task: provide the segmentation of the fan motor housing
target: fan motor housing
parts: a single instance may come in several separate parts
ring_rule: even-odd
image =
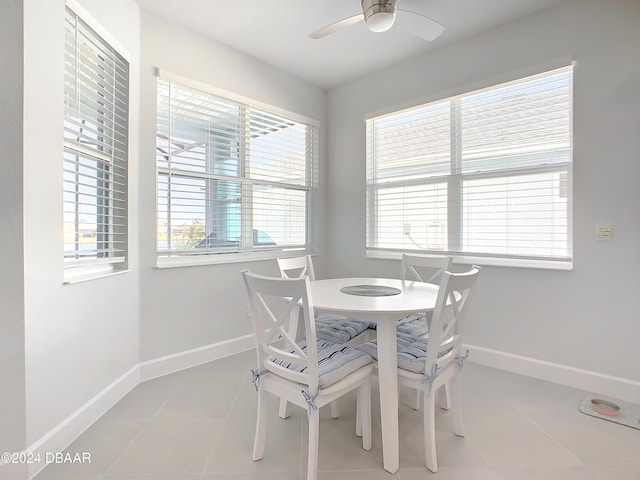
[[[394,23],[397,10],[397,4],[398,0],[362,0],[361,4],[365,21],[369,29],[375,32],[382,32],[388,30]]]

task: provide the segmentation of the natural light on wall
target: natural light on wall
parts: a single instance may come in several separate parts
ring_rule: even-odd
[[[572,158],[572,65],[552,71],[367,120],[367,255],[372,256],[389,256],[398,251],[408,251],[450,254],[462,261],[479,257],[489,264],[540,265],[570,269],[572,258],[571,190]]]

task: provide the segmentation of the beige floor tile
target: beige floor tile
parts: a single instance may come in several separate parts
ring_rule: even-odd
[[[202,475],[189,475],[185,474],[175,475],[165,475],[153,474],[151,475],[136,475],[132,476],[128,475],[118,475],[114,476],[110,475],[105,476],[103,480],[200,480]]]
[[[342,411],[338,419],[330,418],[330,411],[328,407],[321,417],[320,424],[318,462],[318,469],[325,471],[352,470],[376,470],[382,468],[382,457],[381,434],[379,428],[375,427],[372,430],[372,449],[368,451],[364,450],[362,444],[362,438],[355,436],[355,415]],[[306,471],[308,455],[308,424],[305,418],[303,424],[303,433],[302,467]]]
[[[496,469],[496,480],[594,480],[591,469],[583,465],[575,466],[529,466],[507,467],[501,467]]]
[[[119,418],[127,418],[145,420],[150,420],[156,415],[171,393],[177,387],[167,384],[159,384],[144,382],[139,385],[131,391],[114,406],[109,410],[105,416],[111,416]]]
[[[275,473],[224,473],[203,475],[201,480],[301,480],[298,472],[279,472]]]
[[[71,455],[89,453],[91,462],[81,463],[53,463],[47,466],[44,471],[50,475],[70,474],[79,476],[89,474],[105,474],[110,466],[126,448],[144,427],[145,423],[141,420],[135,419],[117,418],[105,415],[73,442],[65,451]],[[38,480],[43,477],[37,476]]]
[[[104,480],[104,476],[99,474],[70,474],[64,475],[52,474],[50,470],[45,470],[36,476],[36,480]]]
[[[181,417],[195,417],[225,419],[229,414],[229,412],[238,393],[239,386],[234,386],[216,385],[212,383],[198,383],[194,382],[180,385],[172,391],[157,412],[156,418],[160,419],[164,419],[176,416]]]
[[[625,465],[591,465],[587,467],[590,472],[594,480],[609,480],[613,479],[618,480],[636,480],[640,479],[640,463],[635,464]]]
[[[496,411],[496,412],[487,411],[482,415],[473,415],[469,412],[465,417],[466,431],[465,440],[472,442],[490,466],[510,466],[525,465],[529,466],[544,465],[567,466],[580,464],[579,459],[556,441],[524,415],[517,413]]]
[[[401,468],[400,472],[401,480],[497,480],[497,474],[496,470],[490,467],[482,466],[474,467],[439,467],[438,472],[434,474],[425,467],[420,469],[416,468]]]
[[[531,419],[551,436],[586,464],[640,463],[640,430],[634,429],[580,413],[577,408],[565,415],[548,413],[530,414]]]
[[[355,436],[355,394],[340,400],[340,419],[331,419],[328,406],[321,410],[318,480],[640,480],[640,431],[620,426],[578,413],[579,401],[589,393],[467,362],[461,377],[466,436],[460,439],[453,434],[451,415],[439,409],[436,418],[439,471],[434,475],[424,467],[423,423],[422,412],[411,409],[414,393],[403,389],[400,393],[400,470],[394,476],[383,470],[377,379],[372,379],[373,450],[363,451],[361,440]],[[255,361],[255,353],[250,351],[141,383],[73,443],[67,452],[90,452],[92,463],[49,465],[35,480],[305,480],[307,456],[306,410],[289,406],[290,418],[283,420],[277,416],[278,400],[271,397],[265,457],[256,463],[251,460],[255,423],[257,396],[249,372]]]
[[[252,461],[252,453],[255,429],[256,408],[247,411],[245,417],[237,416],[228,418],[221,433],[220,440],[216,445],[206,467],[205,474],[222,473],[255,473],[298,472],[300,467],[301,433],[303,418],[298,411],[286,420],[279,419],[277,412],[278,403],[276,398],[270,397],[267,421],[267,436],[264,457],[258,461]]]
[[[343,471],[323,471],[319,470],[318,475],[318,480],[404,480],[404,477],[401,477],[400,474],[392,475],[385,471],[380,469],[372,470],[351,470],[347,469]]]
[[[248,351],[210,362],[172,374],[183,383],[212,383],[218,385],[236,386],[240,385],[246,376],[250,374],[250,370],[255,362],[255,351]]]
[[[146,474],[152,475],[185,474],[202,474],[208,457],[220,435],[224,424],[223,420],[200,418],[172,418],[167,420],[157,419],[149,423],[113,464],[107,473],[111,475],[122,474],[135,475]]]

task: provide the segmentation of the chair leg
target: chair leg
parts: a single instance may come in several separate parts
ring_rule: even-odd
[[[438,391],[438,399],[440,408],[446,410],[451,410],[451,399],[450,386],[448,381]]]
[[[256,427],[252,457],[254,461],[259,460],[263,458],[266,435],[266,417],[265,412],[266,400],[266,393],[261,389],[259,389],[258,394],[257,416],[256,421]]]
[[[450,392],[450,398],[452,405],[452,409],[454,424],[454,431],[457,436],[464,437],[465,435],[465,431],[462,410],[460,390],[458,375],[451,379]]]
[[[436,441],[435,428],[435,392],[432,391],[429,396],[425,394],[423,405],[424,429],[425,459],[426,467],[435,474],[437,470]]]
[[[309,439],[308,440],[308,457],[307,480],[316,480],[317,478],[318,455],[319,443],[319,410],[313,410],[308,416]]]
[[[413,408],[414,410],[418,410],[420,409],[421,399],[421,390],[416,388],[415,401]]]
[[[369,451],[372,447],[372,438],[371,431],[372,427],[371,414],[371,384],[367,379],[358,390],[357,396],[356,425],[356,435],[362,437],[363,445],[363,449]]]
[[[289,333],[293,339],[297,339],[297,334],[298,326],[302,312],[300,307],[291,310],[290,314],[289,323]],[[288,418],[287,407],[287,401],[281,398],[279,405],[279,417],[283,419]]]
[[[339,418],[339,409],[338,402],[339,401],[335,400],[330,404],[331,410],[331,417],[335,419]]]
[[[280,399],[279,408],[279,417],[283,419],[284,419],[288,418],[287,407],[287,405],[288,401],[282,398]]]

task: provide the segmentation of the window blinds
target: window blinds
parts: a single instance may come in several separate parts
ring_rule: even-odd
[[[402,250],[444,252],[464,255],[568,261],[571,256],[572,78],[572,66],[444,100],[367,120],[367,251]]]
[[[64,250],[65,266],[75,266],[79,264],[125,262],[127,250],[127,168],[128,146],[128,87],[129,67],[127,61],[112,48],[71,10],[67,8],[65,19],[64,144]]]
[[[157,89],[158,102],[157,133],[158,210],[157,227],[158,255],[163,256],[200,256],[205,254],[254,253],[261,251],[280,251],[290,249],[308,249],[312,243],[310,226],[311,200],[317,166],[317,128],[264,108],[159,78]]]

